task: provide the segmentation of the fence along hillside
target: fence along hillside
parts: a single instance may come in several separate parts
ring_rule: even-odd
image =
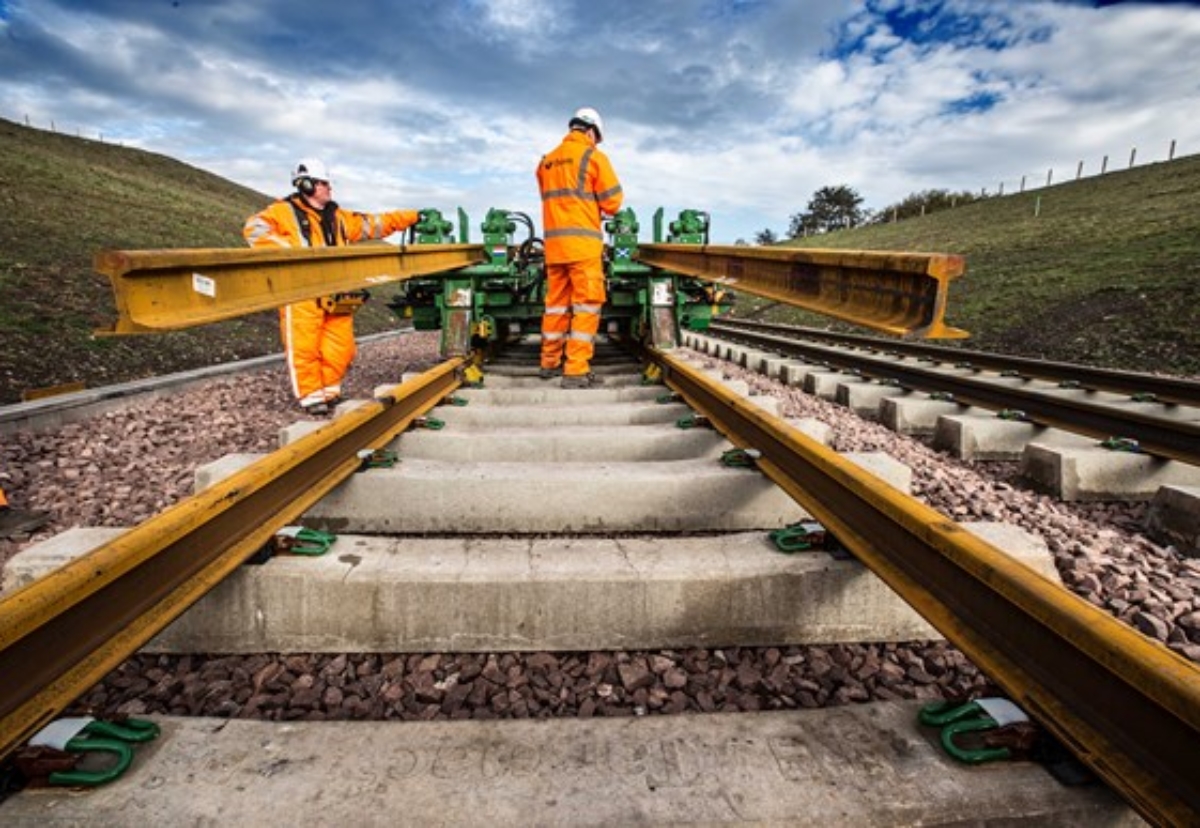
[[[947,321],[973,333],[961,346],[1127,369],[1197,375],[1200,371],[1200,186],[1200,154],[971,203],[920,217],[792,240],[785,244],[806,247],[953,252],[967,257],[967,274],[952,286]],[[826,321],[795,316],[792,321],[823,325]],[[771,319],[792,316],[788,311],[773,310]]]

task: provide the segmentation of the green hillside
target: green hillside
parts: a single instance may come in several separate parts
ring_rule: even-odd
[[[975,203],[922,217],[788,242],[803,247],[897,250],[956,253],[966,256],[967,274],[952,285],[946,320],[973,333],[964,347],[1136,370],[1186,374],[1200,374],[1200,155]],[[823,321],[776,309],[767,317],[820,325]]]
[[[246,217],[269,203],[269,197],[162,155],[35,129],[0,119],[0,332],[0,405],[19,402],[24,391],[80,382],[93,387],[280,351],[277,317],[273,312],[169,334],[132,337],[92,337],[92,330],[110,326],[117,317],[108,279],[92,271],[93,254],[102,249],[245,247],[240,231]],[[362,314],[358,330],[368,332],[395,326],[394,316],[379,302]]]
[[[975,204],[899,223],[863,228],[799,241],[808,246],[950,252],[966,255],[969,272],[952,287],[947,321],[973,332],[967,346],[1134,369],[1200,374],[1200,157],[1195,156]],[[95,339],[91,331],[111,324],[116,316],[108,280],[92,272],[92,256],[101,249],[240,247],[243,219],[271,198],[161,155],[31,128],[0,120],[0,405],[19,401],[23,392],[79,381],[91,387],[279,351],[278,330],[273,312],[172,334]],[[371,302],[359,317],[358,330],[366,334],[398,324],[381,302]],[[771,317],[810,324],[827,322],[777,308]],[[747,313],[755,303],[746,300],[738,312]]]

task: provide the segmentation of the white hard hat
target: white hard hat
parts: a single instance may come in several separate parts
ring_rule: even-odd
[[[602,141],[602,135],[604,130],[602,118],[596,109],[589,107],[583,107],[576,111],[569,122],[569,126],[573,126],[579,124],[595,129],[597,136],[597,142]]]
[[[326,165],[321,160],[314,158],[306,158],[298,162],[292,174],[292,186],[299,186],[298,182],[304,179],[314,181],[331,181]]]

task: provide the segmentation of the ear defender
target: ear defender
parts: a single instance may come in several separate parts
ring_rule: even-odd
[[[315,184],[312,178],[305,176],[299,177],[292,183],[297,187],[298,191],[305,195],[312,195],[315,191]]]

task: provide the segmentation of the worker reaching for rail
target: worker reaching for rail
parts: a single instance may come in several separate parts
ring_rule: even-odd
[[[622,187],[606,155],[598,149],[605,127],[597,110],[587,107],[577,110],[568,123],[569,131],[558,147],[543,156],[536,171],[542,202],[546,282],[545,309],[542,323],[541,378],[553,378],[561,365],[563,388],[588,388],[602,383],[592,372],[590,363],[606,297],[604,277],[602,219],[619,211],[623,198]]]
[[[327,168],[319,159],[304,159],[297,164],[290,180],[296,191],[246,220],[242,233],[251,247],[329,247],[385,238],[417,223],[421,214],[416,210],[397,210],[380,213],[366,213],[342,209],[332,198],[332,182]],[[280,309],[282,339],[294,395],[305,412],[318,415],[331,413],[341,399],[342,381],[357,352],[352,317],[367,297],[365,290],[289,304]]]

